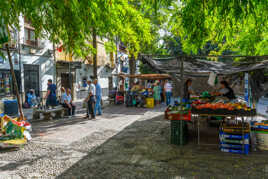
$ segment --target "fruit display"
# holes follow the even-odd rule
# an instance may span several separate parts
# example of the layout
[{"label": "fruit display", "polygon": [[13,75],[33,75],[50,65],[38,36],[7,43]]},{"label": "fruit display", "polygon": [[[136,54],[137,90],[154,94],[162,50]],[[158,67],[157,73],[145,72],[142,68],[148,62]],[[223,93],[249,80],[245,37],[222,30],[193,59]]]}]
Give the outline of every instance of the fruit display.
[{"label": "fruit display", "polygon": [[172,106],[168,106],[168,107],[165,111],[165,119],[170,120],[181,120],[190,121],[191,119],[191,110],[189,107],[188,108],[186,103],[181,106],[176,105]]},{"label": "fruit display", "polygon": [[233,115],[243,115],[248,116],[255,115],[257,110],[249,108],[246,104],[242,103],[225,103],[221,102],[211,103],[200,104],[200,102],[194,102],[192,106],[192,111],[193,113],[208,114],[214,114]]}]

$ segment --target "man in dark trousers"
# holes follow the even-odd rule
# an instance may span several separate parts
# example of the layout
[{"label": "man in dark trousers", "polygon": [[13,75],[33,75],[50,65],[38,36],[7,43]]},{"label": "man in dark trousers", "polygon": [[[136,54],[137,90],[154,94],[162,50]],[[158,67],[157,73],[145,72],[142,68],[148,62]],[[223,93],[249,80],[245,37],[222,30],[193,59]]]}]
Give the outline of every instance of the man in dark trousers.
[{"label": "man in dark trousers", "polygon": [[53,84],[51,79],[49,79],[47,85],[48,85],[47,92],[46,97],[45,95],[46,103],[46,107],[52,106],[53,107],[57,105],[57,101],[56,92],[57,88],[55,84]]},{"label": "man in dark trousers", "polygon": [[95,85],[91,82],[93,81],[89,80],[87,81],[88,87],[88,95],[86,99],[85,98],[85,102],[87,102],[88,106],[87,114],[87,118],[89,118],[89,115],[91,115],[91,119],[95,119],[95,115],[94,110],[96,101],[95,97],[96,99],[96,90]]}]

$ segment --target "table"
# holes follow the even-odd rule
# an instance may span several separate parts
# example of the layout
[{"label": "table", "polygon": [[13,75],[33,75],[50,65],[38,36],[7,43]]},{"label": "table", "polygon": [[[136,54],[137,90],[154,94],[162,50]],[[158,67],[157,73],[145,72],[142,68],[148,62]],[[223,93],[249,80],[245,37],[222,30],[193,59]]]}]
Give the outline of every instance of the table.
[{"label": "table", "polygon": [[200,145],[200,118],[197,117],[209,117],[213,116],[226,117],[237,118],[241,118],[242,120],[242,138],[243,142],[242,146],[242,150],[244,153],[244,144],[245,146],[244,139],[244,118],[246,117],[250,117],[252,118],[256,115],[234,115],[218,114],[220,113],[216,114],[212,114],[212,113],[210,114],[198,113],[198,111],[192,111],[192,115],[193,115],[195,120],[196,118],[198,123],[197,125],[198,135],[198,145]]}]

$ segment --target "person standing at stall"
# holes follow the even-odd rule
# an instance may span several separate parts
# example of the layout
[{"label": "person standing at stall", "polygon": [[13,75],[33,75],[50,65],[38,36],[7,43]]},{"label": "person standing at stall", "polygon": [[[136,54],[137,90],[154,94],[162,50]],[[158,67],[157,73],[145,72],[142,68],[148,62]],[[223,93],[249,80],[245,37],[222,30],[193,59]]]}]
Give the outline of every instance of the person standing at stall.
[{"label": "person standing at stall", "polygon": [[192,87],[192,79],[187,79],[184,85],[184,88],[183,93],[184,91],[183,95],[183,99],[182,102],[185,103],[189,102],[190,100],[190,96],[194,94]]},{"label": "person standing at stall", "polygon": [[94,110],[95,115],[97,115],[96,111],[97,113],[98,111],[98,115],[102,115],[101,103],[102,97],[102,89],[100,85],[101,84],[99,84],[97,79],[95,79],[94,82],[94,84],[96,88],[96,102]]},{"label": "person standing at stall", "polygon": [[222,96],[228,98],[229,100],[233,100],[237,98],[236,97],[235,94],[233,90],[229,85],[227,81],[221,81],[220,84],[221,86],[219,91],[214,94],[214,95],[218,96]]},{"label": "person standing at stall", "polygon": [[155,84],[153,88],[153,92],[154,98],[156,104],[160,104],[160,100],[161,98],[160,93],[160,89],[159,82],[155,82]]},{"label": "person standing at stall", "polygon": [[95,115],[94,111],[96,99],[95,100],[96,90],[95,85],[93,84],[91,80],[89,80],[87,81],[88,85],[88,95],[86,99],[85,98],[85,102],[87,102],[88,106],[86,119],[87,117],[88,119],[91,114],[91,119],[95,119]]},{"label": "person standing at stall", "polygon": [[165,96],[166,102],[167,107],[169,105],[170,105],[172,93],[172,86],[168,80],[166,80],[164,87]]}]

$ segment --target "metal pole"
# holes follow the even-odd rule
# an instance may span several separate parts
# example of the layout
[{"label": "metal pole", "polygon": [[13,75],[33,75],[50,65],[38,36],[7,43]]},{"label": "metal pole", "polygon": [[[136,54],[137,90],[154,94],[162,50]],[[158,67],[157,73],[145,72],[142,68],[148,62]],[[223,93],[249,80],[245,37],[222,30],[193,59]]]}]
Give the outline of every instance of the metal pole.
[{"label": "metal pole", "polygon": [[[183,126],[182,128],[183,122],[182,120],[183,116],[182,118],[183,112],[182,113],[183,107],[183,103],[182,103],[184,88],[184,77],[183,73],[184,69],[183,64],[184,66],[183,61],[185,59],[181,58],[180,61],[180,65],[181,81],[181,88],[180,101],[181,105],[179,106],[181,107],[180,112],[181,110],[180,115],[180,119],[181,117],[180,124],[180,144],[182,149],[183,143],[182,145],[183,139]],[[182,153],[182,150],[181,151]]]}]

